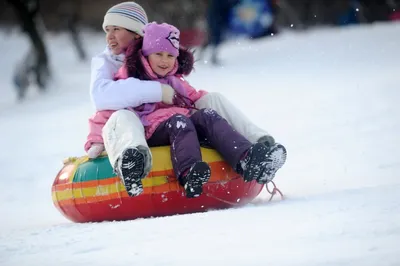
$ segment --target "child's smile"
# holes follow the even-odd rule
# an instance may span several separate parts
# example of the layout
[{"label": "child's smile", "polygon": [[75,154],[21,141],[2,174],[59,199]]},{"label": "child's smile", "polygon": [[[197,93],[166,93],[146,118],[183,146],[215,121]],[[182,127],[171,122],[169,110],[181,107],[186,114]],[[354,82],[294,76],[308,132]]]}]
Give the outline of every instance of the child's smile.
[{"label": "child's smile", "polygon": [[175,65],[176,61],[176,57],[172,55],[167,52],[163,51],[164,52],[160,52],[154,53],[149,55],[148,59],[150,66],[154,72],[158,75],[163,77],[167,75],[170,71],[171,72]]}]

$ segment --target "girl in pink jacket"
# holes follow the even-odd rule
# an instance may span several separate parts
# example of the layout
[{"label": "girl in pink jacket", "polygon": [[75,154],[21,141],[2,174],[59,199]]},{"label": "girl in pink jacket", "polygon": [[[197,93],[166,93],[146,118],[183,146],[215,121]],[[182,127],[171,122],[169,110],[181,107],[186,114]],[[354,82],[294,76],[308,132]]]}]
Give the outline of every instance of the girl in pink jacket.
[{"label": "girl in pink jacket", "polygon": [[[138,115],[145,128],[145,135],[149,146],[171,145],[171,156],[174,172],[180,183],[185,189],[187,198],[198,197],[202,192],[202,186],[209,180],[211,173],[208,164],[202,161],[200,150],[200,142],[205,142],[220,153],[225,160],[248,182],[255,180],[263,184],[269,182],[273,177],[277,169],[274,159],[274,155],[285,151],[283,146],[277,145],[271,149],[260,143],[253,144],[231,127],[225,119],[212,109],[206,109],[196,110],[193,103],[207,93],[203,91],[197,91],[184,80],[183,75],[188,75],[192,71],[194,62],[192,53],[179,47],[179,29],[165,23],[161,24],[151,23],[145,26],[143,39],[137,39],[128,47],[124,64],[116,75],[116,79],[125,79],[129,77],[133,77],[143,80],[155,80],[168,85],[175,89],[173,104],[168,104],[160,102],[143,104],[130,110]],[[101,142],[101,129],[113,111],[100,111],[90,121],[91,129],[88,142]],[[136,186],[140,186],[142,181],[138,180]]]}]

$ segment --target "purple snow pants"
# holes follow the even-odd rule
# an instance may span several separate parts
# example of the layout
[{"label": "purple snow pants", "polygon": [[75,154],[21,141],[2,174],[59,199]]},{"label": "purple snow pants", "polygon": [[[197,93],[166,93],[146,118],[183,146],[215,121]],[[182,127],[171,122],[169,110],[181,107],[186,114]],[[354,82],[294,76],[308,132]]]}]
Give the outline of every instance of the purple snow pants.
[{"label": "purple snow pants", "polygon": [[232,128],[225,119],[220,116],[217,112],[211,109],[201,109],[196,112],[190,117],[186,117],[182,115],[175,115],[162,123],[159,126],[147,142],[150,147],[167,145],[171,145],[171,156],[173,168],[176,176],[180,179],[182,173],[189,169],[194,163],[202,160],[200,149],[200,142],[206,142],[212,148],[219,152],[226,162],[230,164],[236,172],[237,165],[243,154],[249,149],[252,144],[244,137]]}]

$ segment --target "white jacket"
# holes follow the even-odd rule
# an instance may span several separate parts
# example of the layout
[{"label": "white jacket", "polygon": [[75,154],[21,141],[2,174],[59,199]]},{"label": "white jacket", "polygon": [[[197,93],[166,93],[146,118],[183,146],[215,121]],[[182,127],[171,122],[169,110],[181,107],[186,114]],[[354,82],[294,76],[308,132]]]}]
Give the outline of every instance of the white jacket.
[{"label": "white jacket", "polygon": [[161,83],[154,81],[144,81],[134,78],[129,78],[125,80],[114,81],[114,75],[122,65],[125,56],[123,54],[119,55],[112,55],[107,47],[106,50],[100,54],[92,58],[91,67],[90,95],[96,111],[109,110],[117,110],[132,107],[137,107],[144,103],[162,102],[162,96]]}]

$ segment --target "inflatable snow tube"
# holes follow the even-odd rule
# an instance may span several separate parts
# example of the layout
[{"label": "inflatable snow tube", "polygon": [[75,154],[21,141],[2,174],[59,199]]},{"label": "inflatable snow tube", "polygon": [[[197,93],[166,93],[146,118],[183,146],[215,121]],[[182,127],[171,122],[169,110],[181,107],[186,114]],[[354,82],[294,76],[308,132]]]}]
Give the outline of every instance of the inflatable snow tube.
[{"label": "inflatable snow tube", "polygon": [[253,182],[245,183],[241,177],[227,164],[214,149],[201,148],[203,160],[209,163],[211,170],[211,179],[204,185],[203,194],[196,198],[187,199],[183,189],[179,184],[173,172],[171,163],[169,146],[151,148],[153,156],[153,165],[151,171],[147,177],[143,179],[144,192],[136,197],[129,197],[119,177],[115,175],[106,155],[90,161],[86,156],[78,158],[70,158],[64,162],[64,166],[57,175],[52,186],[52,200],[58,210],[67,218],[75,222],[93,222],[130,220],[138,218],[165,216],[206,211],[212,209],[219,209],[248,204],[262,191],[263,185]]}]

